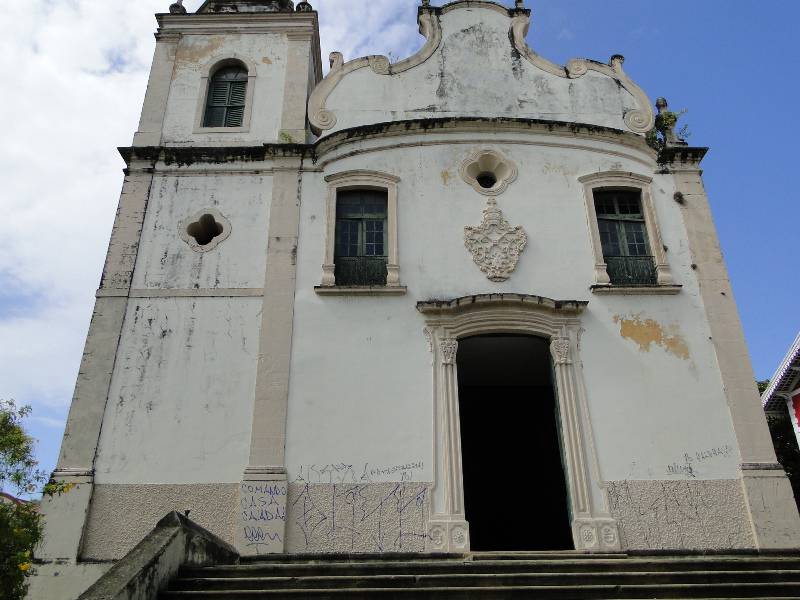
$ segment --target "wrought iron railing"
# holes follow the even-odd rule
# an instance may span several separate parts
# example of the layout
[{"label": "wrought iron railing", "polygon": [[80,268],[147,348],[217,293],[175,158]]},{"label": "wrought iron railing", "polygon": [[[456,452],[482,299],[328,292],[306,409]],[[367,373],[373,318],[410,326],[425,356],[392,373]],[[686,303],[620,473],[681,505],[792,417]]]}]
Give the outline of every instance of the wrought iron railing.
[{"label": "wrought iron railing", "polygon": [[386,257],[337,257],[335,260],[335,275],[336,285],[355,286],[385,286],[387,279]]},{"label": "wrought iron railing", "polygon": [[657,281],[657,277],[654,260],[652,256],[604,256],[611,284],[616,285],[655,285]]}]

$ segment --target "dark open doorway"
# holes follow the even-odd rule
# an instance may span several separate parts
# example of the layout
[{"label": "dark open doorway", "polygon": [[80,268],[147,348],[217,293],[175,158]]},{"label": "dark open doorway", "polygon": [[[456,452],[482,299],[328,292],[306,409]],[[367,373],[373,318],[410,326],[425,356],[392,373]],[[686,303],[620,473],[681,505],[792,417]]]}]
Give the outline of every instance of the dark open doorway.
[{"label": "dark open doorway", "polygon": [[471,550],[553,550],[574,548],[571,534],[567,492],[560,444],[557,406],[552,379],[552,369],[548,341],[531,336],[483,335],[460,340],[457,358],[465,509],[470,528]]}]

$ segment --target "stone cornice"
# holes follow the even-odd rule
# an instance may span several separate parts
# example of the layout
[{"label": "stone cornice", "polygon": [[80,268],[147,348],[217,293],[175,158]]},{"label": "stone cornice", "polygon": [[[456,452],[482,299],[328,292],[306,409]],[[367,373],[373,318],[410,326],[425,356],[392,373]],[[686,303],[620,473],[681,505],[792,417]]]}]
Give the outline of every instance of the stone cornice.
[{"label": "stone cornice", "polygon": [[675,146],[669,146],[661,150],[659,157],[659,164],[668,167],[670,171],[679,170],[682,168],[687,168],[694,169],[698,168],[701,162],[709,150],[709,147],[697,147],[679,145]]},{"label": "stone cornice", "polygon": [[325,137],[312,144],[274,144],[230,146],[134,146],[117,148],[128,165],[134,160],[155,162],[162,160],[169,165],[176,164],[180,166],[201,163],[219,164],[238,161],[255,162],[281,157],[311,157],[315,160],[344,145],[360,141],[438,132],[445,133],[514,133],[547,135],[585,139],[623,145],[654,157],[654,153],[641,136],[612,128],[576,123],[522,119],[490,118],[464,118],[423,119],[372,124],[340,131]]},{"label": "stone cornice", "polygon": [[511,17],[521,14],[530,16],[532,10],[523,8],[507,8],[499,3],[483,0],[456,0],[438,7],[420,7],[420,12],[425,11],[435,12],[437,14],[445,14],[453,10],[464,8],[482,8],[492,10],[501,14],[505,14]]},{"label": "stone cornice", "polygon": [[210,146],[167,147],[159,146],[133,147],[122,147],[118,148],[119,153],[129,166],[135,160],[153,162],[163,161],[166,165],[189,166],[195,163],[218,164],[237,162],[259,162],[276,158],[312,156],[314,146],[306,144],[266,144],[258,146]]},{"label": "stone cornice", "polygon": [[487,118],[477,117],[447,117],[443,118],[407,120],[365,125],[339,131],[318,140],[315,145],[315,154],[320,157],[340,146],[356,141],[397,136],[403,136],[424,133],[508,133],[539,134],[595,140],[622,145],[638,150],[651,157],[655,165],[655,153],[647,144],[642,136],[617,129],[587,124],[533,119]]},{"label": "stone cornice", "polygon": [[418,302],[416,307],[419,312],[425,314],[438,314],[448,312],[458,312],[481,306],[500,304],[540,308],[556,312],[572,314],[580,314],[588,304],[588,301],[568,300],[556,300],[535,295],[508,293],[488,293],[443,300],[431,300]]},{"label": "stone cornice", "polygon": [[318,30],[318,13],[314,11],[304,12],[244,13],[194,14],[179,15],[167,13],[155,14],[159,27],[159,33],[178,32],[185,34],[198,33],[213,33],[251,31],[256,32],[284,33],[288,31]]}]

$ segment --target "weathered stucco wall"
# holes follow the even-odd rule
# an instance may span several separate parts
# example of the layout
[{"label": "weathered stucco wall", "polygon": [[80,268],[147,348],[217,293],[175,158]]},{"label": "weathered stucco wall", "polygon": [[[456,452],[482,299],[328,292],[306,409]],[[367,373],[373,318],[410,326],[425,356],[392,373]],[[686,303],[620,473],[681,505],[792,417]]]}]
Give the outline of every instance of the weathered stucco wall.
[{"label": "weathered stucco wall", "polygon": [[[200,15],[160,16],[160,40],[137,143],[147,146],[249,146],[227,154],[219,148],[198,150],[187,160],[161,162],[139,166],[149,189],[139,183],[134,225],[146,207],[140,239],[111,246],[109,264],[137,262],[121,288],[107,291],[124,312],[121,337],[105,350],[115,358],[94,469],[94,485],[83,548],[83,559],[119,559],[169,510],[191,511],[191,518],[244,550],[242,522],[259,521],[258,503],[275,494],[263,518],[284,521],[287,528],[250,526],[251,538],[263,535],[288,552],[422,551],[430,548],[429,521],[462,514],[437,512],[445,473],[437,472],[434,366],[416,302],[492,293],[524,294],[589,303],[570,333],[561,334],[560,384],[578,386],[580,438],[592,491],[572,532],[617,545],[616,518],[623,549],[747,548],[755,546],[750,520],[741,481],[740,456],[707,316],[673,176],[660,174],[652,153],[632,132],[653,122],[649,102],[623,73],[619,56],[606,64],[573,61],[566,72],[515,44],[523,11],[474,2],[421,10],[442,33],[435,50],[398,68],[374,56],[353,69],[336,60],[332,72],[347,71],[319,104],[312,93],[310,123],[333,116],[325,135],[347,128],[391,121],[433,118],[440,120],[331,136],[299,157],[297,146],[262,147],[263,142],[298,142],[305,135],[306,84],[316,79],[315,20],[300,13],[256,17]],[[325,177],[349,171],[376,171],[396,178],[400,295],[331,295],[315,292],[323,277],[329,192]],[[678,294],[593,294],[596,265],[582,176],[613,171],[653,179],[649,194]],[[474,150],[496,151],[518,168],[518,176],[495,201],[509,223],[525,230],[528,242],[509,280],[490,282],[465,247],[464,227],[479,225],[488,199],[462,179],[459,168]],[[198,130],[204,104],[203,77],[220,60],[241,59],[250,69],[250,126],[228,131]],[[186,221],[209,210],[225,219],[227,237],[213,249],[201,253],[186,240]],[[499,493],[505,486],[537,482],[536,455],[520,457],[526,467],[487,473],[487,500],[507,509]],[[588,123],[587,127],[521,122],[526,119]],[[246,515],[248,486],[257,517]],[[456,526],[461,540],[466,548],[466,524]]]},{"label": "weathered stucco wall", "polygon": [[229,484],[157,485],[149,484],[112,485],[102,484],[95,486],[90,517],[87,525],[83,556],[87,560],[118,560],[142,540],[165,515],[174,510],[188,515],[191,520],[228,542],[233,543],[236,511],[239,501],[238,493],[239,485]]},{"label": "weathered stucco wall", "polygon": [[214,483],[238,481],[248,457],[261,302],[259,298],[153,298],[130,301],[102,430],[96,468],[96,483]]},{"label": "weathered stucco wall", "polygon": [[[272,186],[272,176],[244,174],[217,170],[211,173],[186,175],[166,174],[155,177],[145,218],[137,263],[133,278],[133,289],[185,289],[262,288],[264,283],[267,232]],[[206,209],[217,209],[231,224],[231,234],[223,243],[210,252],[196,252],[181,238],[180,231],[185,220]]]},{"label": "weathered stucco wall", "polygon": [[[606,480],[732,479],[738,476],[738,452],[688,254],[678,208],[668,176],[657,176],[651,191],[673,275],[684,288],[675,296],[620,296],[591,294],[594,260],[590,243],[583,188],[577,178],[596,171],[618,170],[653,175],[649,156],[603,143],[543,136],[504,136],[451,134],[439,137],[429,132],[422,145],[409,148],[388,147],[389,141],[353,144],[365,153],[325,163],[325,175],[353,169],[371,169],[399,176],[398,209],[400,276],[409,293],[399,297],[328,297],[313,293],[320,281],[323,256],[325,184],[317,174],[306,174],[302,209],[287,455],[290,475],[306,464],[426,461],[423,480],[431,480],[431,366],[415,302],[491,292],[511,292],[590,301],[582,320],[580,350],[602,476]],[[510,223],[524,227],[529,241],[509,281],[492,284],[476,266],[464,246],[464,226],[478,224],[486,201],[458,176],[458,165],[476,147],[496,149],[522,167],[517,180],[496,200]]]},{"label": "weathered stucco wall", "polygon": [[[266,240],[272,177],[220,169],[204,176],[167,171],[156,177],[149,199],[129,301],[106,410],[96,468],[97,483],[214,483],[238,481],[248,457],[266,255]],[[210,252],[197,252],[180,236],[188,218],[213,208],[230,222],[230,235]]]},{"label": "weathered stucco wall", "polygon": [[[229,32],[217,35],[207,34],[183,35],[177,48],[175,58],[175,65],[163,127],[163,143],[182,145],[194,144],[204,145],[247,143],[258,144],[264,141],[278,141],[286,73],[287,45],[285,34],[255,34],[251,33],[235,34]],[[205,102],[202,85],[202,76],[220,61],[239,58],[249,67],[255,70],[255,78],[250,78],[249,84],[253,84],[252,97],[253,107],[272,107],[268,110],[254,108],[248,131],[205,131],[197,128]]]},{"label": "weathered stucco wall", "polygon": [[[566,137],[543,131],[490,134],[478,130],[419,134],[349,143],[330,152],[303,176],[286,444],[288,479],[286,548],[293,551],[423,549],[435,477],[432,370],[416,302],[491,292],[535,294],[558,299],[587,300],[579,347],[601,480],[616,482],[692,482],[694,498],[713,504],[728,498],[718,510],[741,519],[741,496],[721,494],[713,481],[736,481],[740,460],[693,271],[670,176],[654,175],[651,155],[613,135]],[[143,230],[142,241],[102,433],[97,465],[98,501],[93,502],[88,552],[93,558],[120,552],[148,530],[162,509],[188,502],[192,492],[173,493],[171,486],[234,484],[248,464],[273,178],[261,168],[219,167],[202,176],[194,165],[155,177]],[[401,283],[409,288],[404,296],[322,296],[315,292],[323,271],[328,175],[354,169],[374,170],[398,176],[398,240]],[[581,176],[600,171],[626,171],[652,176],[653,203],[674,278],[684,288],[676,295],[593,295],[594,261]],[[496,200],[510,224],[524,227],[529,241],[510,280],[490,283],[464,246],[464,226],[479,224],[487,200],[460,178],[459,165],[476,148],[493,148],[520,167],[518,178]],[[744,547],[753,542],[735,526],[713,526],[706,537],[694,538],[682,530],[655,530],[651,517],[636,515],[634,500],[615,505],[628,542],[644,530],[663,547],[723,547],[727,538]],[[231,222],[231,235],[211,252],[197,253],[180,237],[181,222],[205,208],[215,208]],[[137,515],[124,531],[112,526],[107,512],[119,501]],[[147,509],[140,508],[137,485],[153,485]],[[714,522],[720,512],[706,511],[697,522]],[[416,499],[400,511],[399,496]],[[344,512],[349,505],[351,525],[344,529]]]}]

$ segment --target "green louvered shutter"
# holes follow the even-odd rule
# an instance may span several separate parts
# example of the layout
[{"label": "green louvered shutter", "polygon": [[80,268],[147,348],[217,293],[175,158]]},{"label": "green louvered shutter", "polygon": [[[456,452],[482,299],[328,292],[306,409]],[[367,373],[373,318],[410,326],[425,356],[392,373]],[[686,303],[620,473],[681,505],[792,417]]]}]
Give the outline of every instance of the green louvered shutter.
[{"label": "green louvered shutter", "polygon": [[230,127],[241,127],[243,123],[244,112],[246,99],[247,81],[235,81],[230,83],[229,96],[229,104],[225,122],[225,126]]},{"label": "green louvered shutter", "polygon": [[244,69],[237,67],[229,67],[218,71],[212,78],[209,86],[204,123],[204,127],[241,127],[243,123],[247,92],[247,73]]}]

